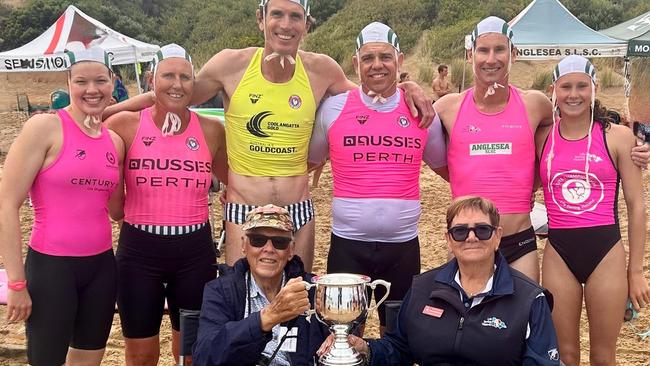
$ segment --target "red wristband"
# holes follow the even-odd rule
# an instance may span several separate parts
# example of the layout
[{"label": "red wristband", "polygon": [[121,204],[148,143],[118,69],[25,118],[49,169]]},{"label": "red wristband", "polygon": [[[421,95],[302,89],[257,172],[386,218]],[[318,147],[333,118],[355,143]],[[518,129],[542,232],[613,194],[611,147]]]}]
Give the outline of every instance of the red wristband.
[{"label": "red wristband", "polygon": [[21,281],[12,281],[14,282],[9,281],[7,284],[8,288],[15,291],[20,291],[24,290],[27,286],[27,281],[25,280]]}]

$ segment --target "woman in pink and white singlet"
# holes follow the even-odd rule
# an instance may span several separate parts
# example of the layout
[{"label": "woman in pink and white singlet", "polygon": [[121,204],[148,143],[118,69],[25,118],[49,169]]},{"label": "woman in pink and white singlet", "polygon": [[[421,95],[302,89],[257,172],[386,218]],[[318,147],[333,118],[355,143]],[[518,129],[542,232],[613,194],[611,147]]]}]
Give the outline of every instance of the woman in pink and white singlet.
[{"label": "woman in pink and white singlet", "polygon": [[[28,363],[32,365],[100,365],[112,324],[116,295],[116,266],[113,252],[110,216],[117,220],[121,218],[123,193],[120,176],[124,147],[121,138],[101,125],[101,113],[110,104],[113,87],[113,76],[107,54],[99,48],[87,49],[80,44],[68,54],[69,64],[68,78],[70,105],[51,114],[37,114],[26,122],[7,155],[0,187],[0,249],[6,268],[9,282],[7,318],[10,322],[26,321]],[[22,260],[22,244],[19,211],[28,193],[31,198],[35,215],[25,265]]]},{"label": "woman in pink and white singlet", "polygon": [[[610,124],[595,101],[596,76],[594,67],[586,58],[570,55],[558,64],[553,75],[553,103],[559,115],[547,136],[538,136],[537,151],[540,163],[540,172],[549,221],[549,238],[544,253],[542,271],[543,285],[554,294],[553,320],[557,331],[561,360],[568,366],[580,365],[579,322],[584,297],[589,323],[590,345],[590,364],[595,365],[614,365],[616,361],[616,342],[622,323],[628,296],[637,310],[650,303],[650,290],[643,274],[643,262],[646,233],[646,220],[641,171],[632,161],[630,153],[636,142],[631,130],[624,126]],[[626,271],[625,254],[618,221],[618,193],[621,182],[627,208],[628,227],[629,260]]]}]

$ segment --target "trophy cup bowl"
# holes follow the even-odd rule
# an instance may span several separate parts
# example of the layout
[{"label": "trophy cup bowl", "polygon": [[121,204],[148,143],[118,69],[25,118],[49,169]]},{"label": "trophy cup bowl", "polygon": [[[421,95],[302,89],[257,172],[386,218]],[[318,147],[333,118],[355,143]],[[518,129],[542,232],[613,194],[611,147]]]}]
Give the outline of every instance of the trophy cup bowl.
[{"label": "trophy cup bowl", "polygon": [[[364,361],[360,354],[349,345],[347,341],[348,335],[354,326],[365,320],[368,312],[377,308],[388,296],[390,289],[390,283],[382,280],[377,280],[370,282],[370,278],[364,275],[340,273],[314,277],[313,282],[310,287],[316,286],[315,299],[315,313],[318,320],[328,326],[334,335],[335,340],[330,350],[319,358],[320,365],[327,366],[351,366],[362,365]],[[369,301],[367,287],[374,289],[379,284],[383,285],[387,291],[383,298],[377,302],[374,307],[368,308]]]}]

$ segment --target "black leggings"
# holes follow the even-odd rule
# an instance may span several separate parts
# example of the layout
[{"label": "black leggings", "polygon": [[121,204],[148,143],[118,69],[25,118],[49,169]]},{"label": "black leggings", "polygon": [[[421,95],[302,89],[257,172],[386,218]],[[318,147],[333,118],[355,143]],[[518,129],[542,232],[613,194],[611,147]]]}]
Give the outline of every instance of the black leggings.
[{"label": "black leggings", "polygon": [[157,235],[140,230],[125,222],[121,229],[116,257],[118,268],[118,307],[120,315],[123,335],[128,338],[147,338],[158,334],[163,315],[165,298],[167,300],[173,330],[179,330],[179,309],[200,310],[204,285],[216,277],[216,255],[209,225],[191,233],[171,236]]},{"label": "black leggings", "polygon": [[112,324],[115,307],[116,289],[116,266],[112,249],[97,255],[84,257],[75,257],[53,256],[40,253],[30,248],[27,255],[25,267],[29,293],[32,300],[32,312],[26,323],[28,361],[33,366],[50,365],[60,366],[65,363],[68,347],[83,350],[99,350],[105,348]]},{"label": "black leggings", "polygon": [[[402,243],[370,242],[359,241],[342,238],[332,234],[327,269],[327,273],[354,273],[369,276],[371,280],[380,279],[391,282],[390,293],[386,300],[402,300],[410,288],[414,276],[420,273],[420,251],[418,237]],[[383,304],[378,307],[380,325],[386,326],[385,308]],[[374,291],[376,301],[380,300],[385,294],[384,286],[378,286]]]}]

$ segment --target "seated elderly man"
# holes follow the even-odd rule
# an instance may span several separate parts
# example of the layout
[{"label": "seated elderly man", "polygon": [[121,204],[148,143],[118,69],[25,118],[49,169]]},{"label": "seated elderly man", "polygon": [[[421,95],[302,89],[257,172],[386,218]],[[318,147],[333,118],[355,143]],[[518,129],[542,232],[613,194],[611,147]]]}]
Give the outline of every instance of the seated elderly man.
[{"label": "seated elderly man", "polygon": [[311,305],[304,281],[309,281],[313,275],[305,273],[301,259],[294,255],[295,246],[292,220],[287,210],[270,204],[253,210],[247,216],[243,225],[242,250],[246,257],[239,260],[217,279],[210,282],[205,287],[197,340],[193,354],[193,365],[313,365],[315,352],[330,332],[315,319],[309,320],[302,315]]},{"label": "seated elderly man", "polygon": [[549,302],[544,290],[526,276],[516,270],[509,267],[505,259],[497,250],[502,234],[497,209],[491,201],[477,197],[461,197],[453,202],[447,211],[447,231],[445,238],[455,258],[442,266],[414,277],[411,287],[404,300],[398,316],[397,330],[390,331],[381,339],[367,342],[352,335],[349,340],[356,350],[369,357],[370,365],[442,365],[560,365],[556,336],[551,317]]}]

